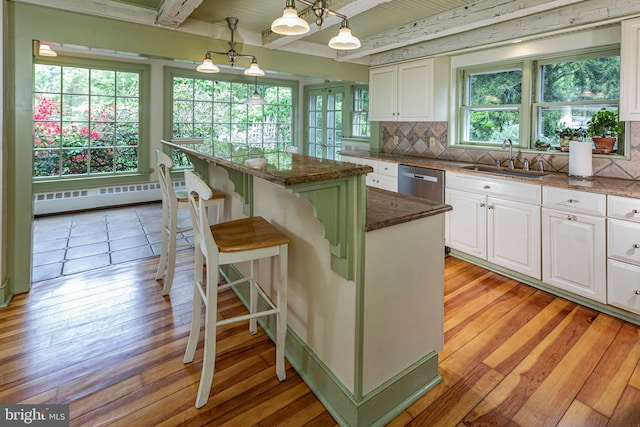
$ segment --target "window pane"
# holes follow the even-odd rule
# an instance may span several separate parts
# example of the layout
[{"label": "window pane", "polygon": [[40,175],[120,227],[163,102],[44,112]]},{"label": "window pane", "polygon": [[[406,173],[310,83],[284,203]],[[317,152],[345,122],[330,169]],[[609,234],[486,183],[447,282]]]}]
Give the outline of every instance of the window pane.
[{"label": "window pane", "polygon": [[508,109],[498,110],[488,110],[474,109],[467,112],[469,126],[468,131],[467,140],[471,142],[478,142],[494,144],[501,144],[505,138],[511,138],[514,142],[519,140],[519,114],[517,110]]},{"label": "window pane", "polygon": [[468,78],[469,82],[469,96],[468,105],[473,106],[506,105],[518,104],[521,102],[522,82],[522,70],[510,70],[508,71],[486,73],[470,74]]},{"label": "window pane", "polygon": [[39,64],[35,64],[34,71],[34,88],[35,92],[50,92],[57,93],[61,92],[61,73],[62,71],[60,66]]},{"label": "window pane", "polygon": [[115,95],[115,71],[103,70],[91,70],[90,74],[91,78],[91,95]]},{"label": "window pane", "polygon": [[559,145],[560,138],[558,134],[560,131],[566,128],[576,129],[581,128],[586,131],[588,126],[587,123],[593,114],[602,108],[606,108],[616,112],[618,111],[617,105],[591,104],[587,105],[577,105],[555,106],[541,107],[539,110],[539,138],[550,142],[554,145]]},{"label": "window pane", "polygon": [[89,94],[89,69],[68,67],[64,67],[62,73],[63,79],[62,88],[62,92],[68,94]]},{"label": "window pane", "polygon": [[541,66],[542,80],[542,102],[565,102],[588,101],[619,100],[619,84],[620,62],[619,56],[610,56],[577,61],[555,63]]}]

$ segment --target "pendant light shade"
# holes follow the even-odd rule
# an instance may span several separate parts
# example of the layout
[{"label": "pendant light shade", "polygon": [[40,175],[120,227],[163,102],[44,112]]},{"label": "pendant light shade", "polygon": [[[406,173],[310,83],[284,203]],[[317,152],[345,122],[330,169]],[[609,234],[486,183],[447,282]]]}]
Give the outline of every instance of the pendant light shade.
[{"label": "pendant light shade", "polygon": [[38,54],[39,56],[50,57],[56,57],[57,53],[53,50],[52,50],[50,46],[45,44],[40,44],[38,50]]},{"label": "pendant light shade", "polygon": [[218,73],[220,70],[212,61],[210,54],[211,53],[206,53],[205,58],[202,64],[198,65],[196,69],[198,72],[207,73]]},{"label": "pendant light shade", "polygon": [[282,16],[274,20],[271,26],[271,30],[277,34],[286,35],[301,35],[309,32],[309,25],[305,20],[299,17],[295,4],[295,0],[287,0]]},{"label": "pendant light shade", "polygon": [[255,57],[252,59],[252,63],[251,63],[249,68],[247,68],[244,72],[245,75],[254,76],[264,76],[265,72],[261,69],[260,68],[257,62],[257,60]]},{"label": "pendant light shade", "polygon": [[256,105],[265,105],[269,103],[259,95],[257,88],[257,75],[255,76],[254,85],[254,90],[253,95],[245,100],[245,104]]},{"label": "pendant light shade", "polygon": [[335,36],[329,41],[328,46],[331,48],[339,50],[350,50],[359,48],[361,44],[359,39],[352,35],[351,30],[346,19],[343,20],[337,36]]}]

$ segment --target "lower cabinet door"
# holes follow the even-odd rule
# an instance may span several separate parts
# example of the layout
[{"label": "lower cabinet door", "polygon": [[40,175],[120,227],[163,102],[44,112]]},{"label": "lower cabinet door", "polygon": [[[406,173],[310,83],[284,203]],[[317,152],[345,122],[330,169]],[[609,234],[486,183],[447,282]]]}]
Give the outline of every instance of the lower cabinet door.
[{"label": "lower cabinet door", "polygon": [[452,206],[454,209],[446,213],[445,220],[445,244],[449,247],[479,258],[486,259],[486,196],[468,192],[451,189],[447,189],[445,192],[446,203]]},{"label": "lower cabinet door", "polygon": [[640,314],[640,266],[609,259],[608,264],[608,285],[607,300],[608,304],[615,306]]},{"label": "lower cabinet door", "polygon": [[537,279],[541,279],[541,249],[540,226],[540,206],[488,197],[487,202],[487,261],[496,264]]},{"label": "lower cabinet door", "polygon": [[605,218],[559,211],[542,208],[542,260],[543,282],[582,296],[601,302],[606,302],[606,259],[605,236]]}]

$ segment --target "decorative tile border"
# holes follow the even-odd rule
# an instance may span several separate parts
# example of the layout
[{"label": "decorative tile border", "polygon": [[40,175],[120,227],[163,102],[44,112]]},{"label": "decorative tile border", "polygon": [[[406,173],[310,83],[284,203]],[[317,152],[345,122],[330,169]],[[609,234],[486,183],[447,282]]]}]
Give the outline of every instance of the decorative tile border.
[{"label": "decorative tile border", "polygon": [[[383,122],[381,152],[422,157],[495,165],[498,160],[505,161],[505,150],[490,150],[457,148],[448,145],[448,122]],[[631,138],[630,149],[630,160],[601,157],[593,157],[593,174],[603,177],[640,180],[640,122],[631,122],[630,131]],[[567,155],[550,152],[517,152],[516,167],[522,167],[522,162],[526,157],[529,161],[532,168],[538,168],[538,161],[542,161],[545,170],[567,173],[569,160]],[[435,143],[434,147],[429,147],[430,138],[435,138]],[[394,142],[394,136],[397,137],[397,146]]]}]

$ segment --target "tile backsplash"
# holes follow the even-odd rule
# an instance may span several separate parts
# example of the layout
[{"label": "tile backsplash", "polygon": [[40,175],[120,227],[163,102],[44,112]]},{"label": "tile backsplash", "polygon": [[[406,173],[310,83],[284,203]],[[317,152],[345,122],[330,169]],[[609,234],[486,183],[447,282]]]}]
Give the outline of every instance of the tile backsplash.
[{"label": "tile backsplash", "polygon": [[[387,153],[433,158],[493,165],[499,160],[503,163],[507,156],[505,150],[466,149],[448,145],[448,122],[382,122],[382,136],[381,151]],[[596,176],[627,179],[640,179],[640,122],[631,122],[629,127],[630,131],[630,160],[603,156],[593,156],[593,171]],[[532,169],[538,169],[538,162],[542,161],[544,170],[568,173],[569,156],[565,153],[549,152],[522,152],[518,150],[514,150],[516,154],[516,167],[520,168],[525,157],[529,160]],[[430,146],[431,137],[434,141],[434,146]]]}]

